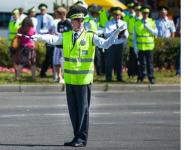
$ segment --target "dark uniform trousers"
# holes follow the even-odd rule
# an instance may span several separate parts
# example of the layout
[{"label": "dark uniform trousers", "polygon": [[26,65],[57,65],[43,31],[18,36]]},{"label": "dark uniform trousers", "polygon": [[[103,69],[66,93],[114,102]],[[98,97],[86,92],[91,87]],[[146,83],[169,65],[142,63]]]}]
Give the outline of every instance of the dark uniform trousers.
[{"label": "dark uniform trousers", "polygon": [[129,48],[128,61],[127,62],[128,74],[129,78],[131,75],[132,77],[137,75],[138,73],[138,55],[135,51],[133,47],[131,47]]},{"label": "dark uniform trousers", "polygon": [[176,67],[175,65],[176,69],[176,75],[181,75],[181,70],[180,66],[181,60],[181,52],[179,47],[176,54]]},{"label": "dark uniform trousers", "polygon": [[89,111],[91,92],[91,84],[87,85],[74,85],[66,84],[66,90],[67,100],[69,112],[70,117],[73,128],[74,134],[74,139],[72,140],[79,142],[83,142],[87,143],[88,136],[89,122]]},{"label": "dark uniform trousers", "polygon": [[45,76],[48,68],[49,66],[53,67],[53,62],[52,64],[53,60],[52,62],[54,50],[54,46],[46,44],[46,52],[45,59],[41,67],[40,77],[41,76]]},{"label": "dark uniform trousers", "polygon": [[102,51],[104,50],[98,47],[96,47],[95,52],[95,57],[94,64],[96,69],[96,73],[97,75],[101,75],[105,73],[105,53]]},{"label": "dark uniform trousers", "polygon": [[108,49],[106,51],[105,69],[106,77],[106,81],[111,81],[112,79],[112,72],[113,68],[115,69],[117,76],[117,80],[120,81],[122,80],[122,58],[123,44],[115,44],[117,45],[113,45]]},{"label": "dark uniform trousers", "polygon": [[[147,75],[149,80],[152,79],[154,79],[153,62],[153,52],[152,50],[148,50],[146,51],[139,51],[138,54],[139,67],[138,76],[139,79],[145,79],[143,78]],[[147,69],[147,74],[146,72]]]}]

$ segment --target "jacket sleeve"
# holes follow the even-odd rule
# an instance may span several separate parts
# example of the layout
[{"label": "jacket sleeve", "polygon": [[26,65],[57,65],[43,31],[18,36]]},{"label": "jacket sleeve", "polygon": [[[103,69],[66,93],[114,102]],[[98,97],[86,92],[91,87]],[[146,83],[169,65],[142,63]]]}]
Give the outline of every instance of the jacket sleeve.
[{"label": "jacket sleeve", "polygon": [[62,35],[61,34],[59,35],[43,34],[35,34],[37,35],[33,35],[32,38],[39,41],[43,41],[49,44],[54,45],[61,45],[63,40],[62,39]]},{"label": "jacket sleeve", "polygon": [[157,30],[155,22],[150,23],[152,24],[146,23],[144,23],[144,27],[152,34],[155,36],[159,35],[158,34],[158,30]]},{"label": "jacket sleeve", "polygon": [[118,37],[118,34],[125,29],[125,25],[122,25],[122,26],[115,30],[107,39],[102,39],[104,38],[98,37],[95,33],[93,40],[93,42],[97,47],[107,49],[113,44]]}]

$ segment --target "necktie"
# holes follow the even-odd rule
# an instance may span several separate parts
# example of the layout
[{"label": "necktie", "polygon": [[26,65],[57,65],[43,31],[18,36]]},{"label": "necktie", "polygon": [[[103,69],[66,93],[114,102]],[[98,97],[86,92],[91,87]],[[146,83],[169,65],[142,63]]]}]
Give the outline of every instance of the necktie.
[{"label": "necktie", "polygon": [[117,19],[116,21],[116,28],[118,29],[119,28]]},{"label": "necktie", "polygon": [[42,30],[44,25],[43,24],[43,16],[41,16],[41,22],[40,27]]},{"label": "necktie", "polygon": [[78,38],[78,33],[76,32],[75,31],[74,36],[73,43],[75,43],[75,42]]}]

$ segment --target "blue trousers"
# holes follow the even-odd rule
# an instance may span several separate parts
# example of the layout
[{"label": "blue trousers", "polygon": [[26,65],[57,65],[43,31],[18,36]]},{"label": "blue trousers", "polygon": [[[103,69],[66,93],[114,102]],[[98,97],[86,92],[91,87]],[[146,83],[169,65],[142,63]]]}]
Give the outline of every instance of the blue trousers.
[{"label": "blue trousers", "polygon": [[144,79],[144,78],[147,74],[149,80],[150,79],[154,79],[153,59],[153,52],[152,50],[148,50],[146,51],[139,51],[138,54],[138,63],[139,69],[138,74],[138,78],[143,79]]},{"label": "blue trousers", "polygon": [[66,84],[66,90],[67,100],[70,118],[73,127],[74,135],[74,139],[72,140],[79,142],[83,142],[87,143],[88,136],[89,120],[89,110],[91,94],[91,84],[89,85],[74,85]]},{"label": "blue trousers", "polygon": [[180,62],[181,64],[181,55],[180,48],[177,52],[176,57],[176,65],[175,63],[176,67],[175,65],[176,69],[176,75],[181,75],[181,70],[180,66],[181,68]]}]

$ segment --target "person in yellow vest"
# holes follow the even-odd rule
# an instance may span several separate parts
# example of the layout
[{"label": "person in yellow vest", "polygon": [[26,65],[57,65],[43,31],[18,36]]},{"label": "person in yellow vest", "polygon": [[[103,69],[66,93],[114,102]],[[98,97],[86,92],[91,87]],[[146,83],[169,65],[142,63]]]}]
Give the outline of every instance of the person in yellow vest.
[{"label": "person in yellow vest", "polygon": [[17,48],[13,45],[16,44],[17,44],[17,47],[18,47],[20,43],[19,44],[19,40],[16,41],[18,42],[14,42],[14,39],[16,35],[17,34],[19,29],[21,25],[21,20],[19,19],[20,15],[19,13],[19,9],[15,9],[12,11],[12,15],[8,26],[8,42],[9,50],[9,54],[13,63],[14,69],[15,67],[15,72],[16,78],[17,80],[17,69],[16,69],[17,67],[15,66],[18,66],[15,61],[16,56],[17,58],[18,52],[18,48]]},{"label": "person in yellow vest", "polygon": [[127,4],[128,10],[127,14],[123,17],[123,20],[126,22],[128,22],[130,18],[134,18],[135,16],[135,12],[134,8],[135,4],[134,0],[129,0],[131,1]]},{"label": "person in yellow vest", "polygon": [[129,34],[128,39],[129,54],[128,55],[127,66],[128,70],[127,72],[129,77],[133,77],[132,78],[138,74],[138,53],[137,49],[134,49],[133,42],[133,38],[135,33],[134,32],[135,23],[137,20],[141,20],[142,19],[142,15],[141,10],[142,6],[141,3],[136,3],[134,6],[135,13],[135,17],[131,17],[128,21],[127,23],[128,29]]},{"label": "person in yellow vest", "polygon": [[115,41],[119,33],[124,30],[124,26],[121,26],[110,35],[106,40],[93,33],[94,32],[86,31],[83,26],[84,20],[87,13],[87,9],[81,6],[74,6],[68,11],[67,17],[71,19],[71,22],[73,30],[66,32],[62,33],[62,35],[48,35],[50,34],[42,35],[36,35],[32,36],[32,38],[45,41],[50,44],[59,44],[63,43],[64,57],[64,76],[66,87],[66,91],[67,101],[70,117],[72,123],[74,134],[74,139],[70,142],[65,142],[63,146],[82,147],[87,145],[88,136],[89,118],[89,110],[91,95],[91,85],[93,81],[94,68],[94,64],[95,46],[101,47],[106,49],[112,45],[113,41]]},{"label": "person in yellow vest", "polygon": [[18,31],[19,27],[20,29],[21,23],[21,22],[19,18],[20,17],[19,10],[20,9],[14,9],[12,12],[12,18],[9,23],[8,28],[8,42],[9,46],[11,46],[11,42],[16,35]]},{"label": "person in yellow vest", "polygon": [[102,8],[100,12],[99,21],[99,26],[102,28],[104,28],[108,20],[108,13],[106,9],[104,8]]},{"label": "person in yellow vest", "polygon": [[88,6],[88,10],[89,14],[88,17],[85,18],[84,22],[84,26],[86,30],[95,32],[95,33],[99,35],[103,33],[103,29],[99,28],[99,20],[100,12],[102,8],[99,6],[95,4],[90,5]]},{"label": "person in yellow vest", "polygon": [[[87,31],[91,31],[101,36],[103,35],[103,28],[99,27],[99,20],[100,12],[102,8],[99,6],[95,4],[93,4],[88,6],[88,17],[85,18],[84,23],[85,21],[84,26]],[[96,47],[95,58],[94,62],[97,76],[102,74],[102,67],[104,60],[101,60],[105,57],[104,56],[103,50],[97,47]]]},{"label": "person in yellow vest", "polygon": [[[150,84],[154,84],[155,83],[153,67],[153,50],[155,45],[154,38],[158,33],[158,31],[156,27],[155,22],[153,19],[149,18],[150,8],[150,6],[146,5],[142,8],[143,19],[142,17],[142,19],[135,22],[135,34],[134,38],[136,42],[134,42],[134,45],[137,50],[138,48],[138,53],[139,69],[137,82],[143,82],[145,76],[147,75],[149,80]],[[146,74],[145,70],[146,68],[147,72]],[[146,63],[146,67],[145,65]]]}]

